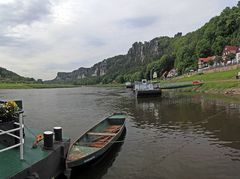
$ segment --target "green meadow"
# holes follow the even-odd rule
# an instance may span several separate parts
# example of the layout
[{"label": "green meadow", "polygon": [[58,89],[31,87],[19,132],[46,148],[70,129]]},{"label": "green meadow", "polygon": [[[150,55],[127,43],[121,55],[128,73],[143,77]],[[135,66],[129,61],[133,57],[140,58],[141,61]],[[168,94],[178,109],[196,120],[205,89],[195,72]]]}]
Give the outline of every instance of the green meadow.
[{"label": "green meadow", "polygon": [[195,90],[200,92],[219,93],[225,93],[230,90],[233,89],[236,91],[240,90],[240,79],[236,79],[236,75],[240,70],[238,67],[238,69],[226,71],[209,73],[197,74],[190,76],[184,76],[178,77],[168,80],[160,81],[160,83],[166,84],[171,83],[188,82],[198,80],[203,81],[201,82],[205,83]]}]

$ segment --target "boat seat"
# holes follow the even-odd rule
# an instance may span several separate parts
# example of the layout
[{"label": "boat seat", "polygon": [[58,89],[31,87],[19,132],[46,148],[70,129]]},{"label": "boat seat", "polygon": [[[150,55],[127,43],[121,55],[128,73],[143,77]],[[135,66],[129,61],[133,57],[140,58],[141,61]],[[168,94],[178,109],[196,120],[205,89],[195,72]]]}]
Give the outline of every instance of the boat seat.
[{"label": "boat seat", "polygon": [[98,141],[94,142],[88,146],[91,147],[101,148],[105,145],[107,144],[105,143],[109,143],[108,142],[112,137],[113,136],[104,136],[104,138]]},{"label": "boat seat", "polygon": [[105,136],[114,136],[117,134],[113,133],[103,133],[91,132],[86,133],[89,135]]},{"label": "boat seat", "polygon": [[119,131],[122,126],[123,125],[111,125],[111,126],[107,128],[104,132],[113,133],[115,133]]}]

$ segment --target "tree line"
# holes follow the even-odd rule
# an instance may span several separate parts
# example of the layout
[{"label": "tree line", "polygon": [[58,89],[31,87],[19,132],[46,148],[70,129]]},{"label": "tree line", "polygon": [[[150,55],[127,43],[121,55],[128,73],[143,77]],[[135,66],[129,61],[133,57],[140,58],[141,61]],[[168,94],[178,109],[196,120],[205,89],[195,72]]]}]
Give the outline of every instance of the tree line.
[{"label": "tree line", "polygon": [[[132,49],[130,49],[127,55],[121,55],[107,59],[106,61],[107,67],[107,71],[104,76],[96,77],[89,77],[85,79],[73,81],[76,84],[85,84],[108,83],[116,82],[121,83],[128,81],[135,81],[140,80],[143,78],[150,79],[150,77],[155,71],[161,77],[165,72],[175,68],[179,75],[197,69],[198,58],[201,58],[211,56],[216,56],[216,60],[221,61],[222,52],[225,45],[233,45],[240,46],[240,0],[237,5],[231,8],[229,7],[225,8],[219,16],[214,17],[201,28],[193,32],[188,33],[184,36],[180,31],[173,37],[159,37],[154,39],[149,42],[142,43],[142,42],[134,43]],[[230,59],[234,57],[229,55]]]}]

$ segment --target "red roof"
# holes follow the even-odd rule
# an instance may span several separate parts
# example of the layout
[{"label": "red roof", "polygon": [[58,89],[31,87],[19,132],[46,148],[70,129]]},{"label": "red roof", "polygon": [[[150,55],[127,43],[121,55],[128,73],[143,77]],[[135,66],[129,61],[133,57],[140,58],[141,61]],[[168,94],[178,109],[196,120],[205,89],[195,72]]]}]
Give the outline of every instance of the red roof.
[{"label": "red roof", "polygon": [[203,58],[199,58],[198,61],[207,62],[213,60],[214,60],[215,56],[209,56],[211,57]]},{"label": "red roof", "polygon": [[224,52],[225,51],[235,52],[235,54],[238,49],[238,46],[225,46],[224,48]]}]

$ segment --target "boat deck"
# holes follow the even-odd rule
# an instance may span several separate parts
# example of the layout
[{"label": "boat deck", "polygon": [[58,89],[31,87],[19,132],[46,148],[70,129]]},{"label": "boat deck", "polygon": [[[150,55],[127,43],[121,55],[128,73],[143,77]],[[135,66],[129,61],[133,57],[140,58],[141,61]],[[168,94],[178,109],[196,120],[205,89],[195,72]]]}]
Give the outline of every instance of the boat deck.
[{"label": "boat deck", "polygon": [[[1,179],[5,179],[10,177],[13,176],[29,167],[35,163],[36,163],[48,156],[52,151],[42,150],[42,146],[41,148],[43,142],[40,142],[37,148],[32,149],[32,145],[35,139],[35,137],[32,133],[36,134],[36,135],[40,133],[35,130],[33,132],[31,128],[31,134],[28,129],[25,129],[25,134],[24,153],[24,160],[20,160],[20,153],[19,148],[16,148],[0,153],[0,177]],[[0,149],[4,147],[0,143]]]},{"label": "boat deck", "polygon": [[73,161],[79,159],[83,157],[91,154],[97,151],[99,149],[97,148],[84,146],[74,145],[72,149],[72,153],[68,156],[68,160]]}]

